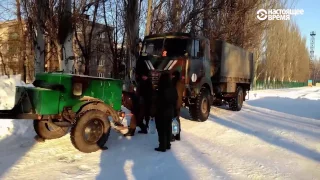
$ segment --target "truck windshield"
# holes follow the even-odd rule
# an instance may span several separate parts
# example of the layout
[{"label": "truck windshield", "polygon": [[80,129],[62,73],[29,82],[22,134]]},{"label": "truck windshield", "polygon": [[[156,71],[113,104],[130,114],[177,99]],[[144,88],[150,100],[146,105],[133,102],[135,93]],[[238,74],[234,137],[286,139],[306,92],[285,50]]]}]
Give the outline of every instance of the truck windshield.
[{"label": "truck windshield", "polygon": [[188,39],[170,38],[163,38],[159,39],[145,40],[144,47],[146,53],[153,56],[160,57],[163,55],[163,51],[166,51],[166,56],[171,57],[176,57],[183,56],[187,51],[188,43]]}]

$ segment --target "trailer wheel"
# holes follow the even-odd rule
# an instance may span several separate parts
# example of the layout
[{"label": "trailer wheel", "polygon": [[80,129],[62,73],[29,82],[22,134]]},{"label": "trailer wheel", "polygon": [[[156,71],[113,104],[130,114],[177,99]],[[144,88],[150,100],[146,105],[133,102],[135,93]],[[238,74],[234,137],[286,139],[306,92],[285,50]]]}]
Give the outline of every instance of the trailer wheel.
[{"label": "trailer wheel", "polygon": [[42,138],[45,139],[57,139],[62,137],[68,133],[69,127],[60,127],[51,125],[48,121],[46,121],[34,120],[33,123],[34,129],[37,135]]},{"label": "trailer wheel", "polygon": [[206,88],[202,88],[198,96],[196,97],[195,104],[189,107],[189,113],[192,119],[195,120],[203,122],[207,120],[209,116],[210,112],[210,107],[211,107],[210,103],[209,94],[208,90]]},{"label": "trailer wheel", "polygon": [[95,109],[91,109],[80,113],[77,118],[76,124],[72,127],[71,132],[71,136],[70,136],[73,146],[80,151],[85,153],[89,153],[97,151],[100,149],[102,149],[104,145],[107,141],[110,133],[111,126],[107,114],[99,110]]},{"label": "trailer wheel", "polygon": [[236,111],[240,111],[242,109],[243,103],[244,95],[243,91],[241,87],[237,87],[236,95],[237,95],[236,97],[231,100],[230,105],[231,110]]}]

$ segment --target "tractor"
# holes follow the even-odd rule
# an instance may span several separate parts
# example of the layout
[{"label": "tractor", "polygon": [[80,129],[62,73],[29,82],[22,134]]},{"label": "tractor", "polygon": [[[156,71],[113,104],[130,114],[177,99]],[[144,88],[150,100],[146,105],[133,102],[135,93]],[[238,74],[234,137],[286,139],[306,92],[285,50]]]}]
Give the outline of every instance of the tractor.
[{"label": "tractor", "polygon": [[33,120],[33,126],[38,138],[45,140],[60,138],[64,136],[70,131],[70,136],[73,146],[80,151],[86,153],[91,153],[103,148],[108,139],[110,132],[112,126],[122,126],[120,118],[125,116],[121,110],[122,96],[122,90],[123,82],[121,80],[80,75],[68,74],[61,72],[37,73],[32,87],[16,86],[15,97],[15,106],[10,110],[0,110],[0,119],[16,119]]}]

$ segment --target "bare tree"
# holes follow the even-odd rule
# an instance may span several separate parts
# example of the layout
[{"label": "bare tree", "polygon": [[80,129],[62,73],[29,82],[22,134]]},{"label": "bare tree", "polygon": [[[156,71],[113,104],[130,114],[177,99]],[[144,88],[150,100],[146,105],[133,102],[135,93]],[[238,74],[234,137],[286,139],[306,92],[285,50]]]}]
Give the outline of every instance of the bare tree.
[{"label": "bare tree", "polygon": [[145,30],[145,36],[149,35],[150,33],[151,26],[152,12],[152,8],[153,0],[148,0],[148,5],[147,16],[147,20]]},{"label": "bare tree", "polygon": [[26,41],[27,43],[26,35],[24,29],[24,25],[22,21],[21,9],[21,5],[20,0],[16,0],[17,18],[18,21],[19,37],[21,41],[20,42],[20,46],[19,51],[20,49],[19,63],[21,66],[22,74],[22,78],[25,83],[27,81],[27,77],[26,60]]},{"label": "bare tree", "polygon": [[[106,31],[109,44],[107,48],[105,53],[112,57],[109,59],[111,60],[110,64],[112,65],[112,77],[117,78],[121,77],[120,76],[120,69],[121,63],[125,63],[123,61],[125,57],[125,43],[126,37],[124,23],[125,23],[125,19],[124,14],[125,16],[124,7],[124,3],[120,1],[114,0],[116,1],[109,1],[109,3],[103,2],[103,17],[104,23],[107,27],[107,31]],[[109,11],[106,11],[108,7]]]},{"label": "bare tree", "polygon": [[[76,0],[74,0],[73,3],[73,7],[74,11],[73,16],[73,24],[75,31],[75,36],[77,44],[81,50],[81,54],[84,59],[85,69],[84,74],[89,76],[90,62],[91,55],[94,49],[93,46],[94,42],[93,44],[94,39],[97,34],[95,30],[97,21],[97,15],[99,6],[101,2],[101,0],[95,0],[91,1],[83,0],[76,2]],[[88,15],[87,14],[91,8],[93,8],[92,15],[92,20],[89,19],[90,16]]]},{"label": "bare tree", "polygon": [[139,1],[137,0],[132,0],[128,1],[124,0],[124,5],[126,14],[125,15],[126,38],[127,46],[126,45],[127,50],[127,54],[128,56],[126,64],[128,65],[127,70],[127,72],[131,72],[133,67],[135,67],[135,63],[137,56],[137,49],[136,47],[138,43],[139,27],[139,20],[138,13]]}]

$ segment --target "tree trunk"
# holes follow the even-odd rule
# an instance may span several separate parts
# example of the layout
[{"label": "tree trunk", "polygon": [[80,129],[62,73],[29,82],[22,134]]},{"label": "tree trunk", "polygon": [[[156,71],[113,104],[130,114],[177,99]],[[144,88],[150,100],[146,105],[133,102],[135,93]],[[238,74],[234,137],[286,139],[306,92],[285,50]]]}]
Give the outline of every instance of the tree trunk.
[{"label": "tree trunk", "polygon": [[3,71],[4,75],[9,75],[9,73],[7,71],[7,67],[5,61],[4,63],[4,59],[2,54],[0,51],[0,57],[3,68]]},{"label": "tree trunk", "polygon": [[84,75],[90,75],[90,69],[89,71],[90,67],[90,58],[87,54],[83,54],[83,57],[85,61],[85,66]]},{"label": "tree trunk", "polygon": [[152,8],[152,6],[153,0],[148,0],[148,4],[147,19],[145,31],[145,36],[149,35],[150,34],[151,24]]},{"label": "tree trunk", "polygon": [[73,43],[72,39],[73,35],[72,23],[71,12],[71,0],[66,0],[66,1],[63,8],[64,8],[62,19],[60,22],[59,29],[59,37],[62,48],[62,62],[58,64],[60,65],[58,69],[62,70],[67,73],[74,73],[74,62]]},{"label": "tree trunk", "polygon": [[19,62],[21,66],[22,73],[22,77],[21,75],[23,81],[26,82],[26,36],[24,31],[24,27],[22,22],[21,13],[21,7],[20,0],[16,0],[17,17],[19,29],[19,37],[21,41],[19,45],[20,53],[20,57]]},{"label": "tree trunk", "polygon": [[129,59],[128,57],[129,62],[126,63],[130,66],[128,66],[127,72],[131,72],[132,68],[135,67],[136,55],[136,47],[138,40],[138,29],[139,25],[138,8],[138,0],[130,0],[126,6],[126,23],[127,41],[128,53]]},{"label": "tree trunk", "polygon": [[35,62],[34,64],[35,74],[38,73],[44,72],[45,53],[45,44],[43,28],[41,27],[42,25],[42,21],[44,14],[42,7],[43,1],[39,0],[36,1],[37,13],[37,20],[38,22],[36,28],[36,43],[34,47],[35,49]]},{"label": "tree trunk", "polygon": [[[195,35],[196,33],[196,19],[194,16],[193,19],[191,21],[191,33]],[[196,4],[196,1],[198,0],[193,0],[193,10],[191,11],[195,11],[196,7],[195,8]]]},{"label": "tree trunk", "polygon": [[120,72],[119,71],[118,61],[115,56],[115,59],[113,60],[114,64],[113,62],[113,68],[112,69],[113,73],[111,74],[113,74],[113,78],[114,78],[118,79],[119,77],[119,73],[116,72]]},{"label": "tree trunk", "polygon": [[35,46],[35,64],[34,62],[35,69],[35,73],[39,73],[44,72],[44,63],[45,59],[44,50],[45,47],[44,36],[42,29],[39,24],[37,27],[36,32],[37,30],[36,42],[37,42]]},{"label": "tree trunk", "polygon": [[[205,10],[204,12],[203,23],[203,35],[208,38],[210,37],[208,37],[209,33],[209,26],[210,16],[210,12],[209,10]],[[203,5],[203,9],[209,9],[207,8],[212,7],[213,3],[212,5],[212,0],[204,0]]]}]

